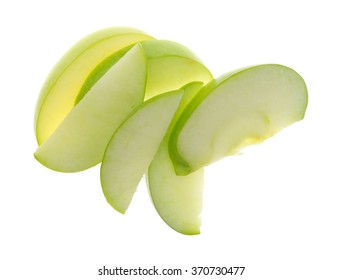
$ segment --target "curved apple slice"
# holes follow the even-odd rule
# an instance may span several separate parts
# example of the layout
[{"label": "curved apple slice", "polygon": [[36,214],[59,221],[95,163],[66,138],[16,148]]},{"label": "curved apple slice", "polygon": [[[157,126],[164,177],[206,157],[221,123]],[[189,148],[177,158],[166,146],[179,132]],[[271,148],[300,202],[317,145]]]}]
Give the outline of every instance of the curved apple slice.
[{"label": "curved apple slice", "polygon": [[184,109],[203,85],[204,84],[195,82],[184,87],[184,95],[172,121],[168,129],[168,131],[153,160],[148,170],[147,181],[151,198],[158,213],[165,223],[178,232],[183,234],[192,235],[200,233],[201,220],[200,216],[202,208],[202,197],[204,185],[204,173],[203,168],[186,176],[177,176],[174,169],[168,150],[168,144],[170,133],[179,116]]},{"label": "curved apple slice", "polygon": [[96,66],[92,72],[89,75],[84,82],[75,100],[75,106],[76,106],[95,84],[100,80],[102,76],[122,58],[135,44],[122,48],[121,50],[120,50],[111,55]]},{"label": "curved apple slice", "polygon": [[148,76],[146,88],[145,100],[163,92],[182,87],[184,85],[191,82],[196,81],[200,81],[204,83],[207,83],[213,79],[210,74],[203,65],[196,61],[190,59],[178,57],[164,57],[160,58],[148,60]]},{"label": "curved apple slice", "polygon": [[124,214],[130,203],[138,185],[142,177],[147,170],[165,134],[176,109],[183,94],[182,90],[162,94],[147,101],[137,108],[134,114],[130,115],[114,134],[107,148],[102,161],[101,170],[101,181],[103,192],[108,202],[113,208]]},{"label": "curved apple slice", "polygon": [[296,121],[303,119],[307,105],[307,90],[304,80],[293,70],[284,66],[271,64],[255,66],[229,74],[211,82],[200,91],[183,112],[175,126],[170,137],[169,146],[170,154],[177,174],[185,175],[224,157],[247,145],[261,142]]},{"label": "curved apple slice", "polygon": [[73,46],[60,60],[52,70],[41,90],[36,106],[34,122],[37,141],[39,145],[45,141],[54,131],[74,106],[75,100],[83,84],[88,76],[98,64],[112,54],[125,47],[141,41],[154,39],[152,37],[139,30],[127,27],[114,27],[101,30],[87,36]]},{"label": "curved apple slice", "polygon": [[145,57],[140,45],[136,45],[96,83],[78,105],[74,107],[53,134],[39,147],[35,153],[35,158],[48,168],[58,171],[65,172],[77,172],[91,167],[99,163],[102,159],[106,147],[113,133],[131,111],[143,102],[146,78],[146,64]]},{"label": "curved apple slice", "polygon": [[202,82],[205,84],[213,79],[212,75],[197,56],[188,48],[176,42],[165,40],[155,40],[153,41],[146,41],[142,43],[147,59],[147,80],[145,98],[146,99],[161,93],[177,89],[185,85],[194,81]]},{"label": "curved apple slice", "polygon": [[[148,40],[141,43],[143,50],[144,50],[147,62],[147,80],[146,85],[145,100],[162,93],[178,89],[184,85],[194,81],[199,81],[206,83],[213,79],[209,70],[205,67],[197,56],[189,49],[183,45],[169,40]],[[76,101],[76,103],[84,97],[87,92],[106,71],[115,64],[124,53],[128,51],[131,46],[129,46],[110,56],[97,66],[88,77],[80,91]]]}]

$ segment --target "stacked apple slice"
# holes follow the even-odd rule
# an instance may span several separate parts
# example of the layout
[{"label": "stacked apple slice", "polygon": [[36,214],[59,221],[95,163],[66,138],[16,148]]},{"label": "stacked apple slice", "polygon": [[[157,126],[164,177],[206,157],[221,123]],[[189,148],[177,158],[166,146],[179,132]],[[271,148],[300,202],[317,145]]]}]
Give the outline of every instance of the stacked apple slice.
[{"label": "stacked apple slice", "polygon": [[161,218],[173,229],[184,234],[199,234],[201,224],[200,219],[204,177],[203,168],[211,163],[235,152],[244,146],[261,142],[294,122],[303,119],[307,105],[307,91],[304,80],[293,70],[285,66],[273,64],[260,65],[238,70],[215,79],[197,56],[183,45],[168,40],[157,40],[143,32],[132,28],[117,27],[98,31],[77,43],[59,62],[52,71],[43,87],[37,103],[35,118],[36,137],[39,146],[34,154],[37,160],[50,169],[62,172],[79,172],[101,163],[101,183],[103,192],[108,202],[113,208],[122,213],[126,212],[142,177],[146,174],[149,191],[154,205]]}]

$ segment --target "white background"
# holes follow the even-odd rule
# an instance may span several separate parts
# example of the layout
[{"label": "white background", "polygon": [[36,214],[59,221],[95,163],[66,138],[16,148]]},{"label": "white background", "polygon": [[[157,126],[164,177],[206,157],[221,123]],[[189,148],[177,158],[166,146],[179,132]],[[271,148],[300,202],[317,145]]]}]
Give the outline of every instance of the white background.
[{"label": "white background", "polygon": [[[342,279],[342,192],[341,165],[342,77],[341,8],[337,1],[291,1],[220,1],[216,0],[200,1],[175,0],[169,1],[100,1],[2,1],[0,5],[1,50],[0,55],[1,101],[0,246],[0,279],[100,279],[96,271],[103,266],[134,268],[138,267],[181,268],[190,270],[192,266],[246,266],[245,274],[231,279],[267,280],[272,279]],[[149,199],[144,183],[141,184],[129,210],[125,215],[117,214],[106,202],[101,191],[98,167],[76,174],[64,174],[51,171],[39,164],[33,156],[36,146],[33,128],[34,107],[42,84],[53,65],[70,46],[87,34],[105,27],[125,25],[141,29],[157,38],[175,40],[191,48],[205,63],[215,76],[237,68],[260,63],[277,63],[287,65],[301,74],[307,83],[309,94],[309,104],[304,121],[297,123],[260,145],[245,150],[242,155],[227,158],[207,168],[202,223],[202,233],[198,236],[185,236],[175,232],[165,225],[156,213]],[[193,277],[189,275],[170,279],[225,279],[230,277]],[[129,279],[133,277],[110,277],[106,278]]]}]

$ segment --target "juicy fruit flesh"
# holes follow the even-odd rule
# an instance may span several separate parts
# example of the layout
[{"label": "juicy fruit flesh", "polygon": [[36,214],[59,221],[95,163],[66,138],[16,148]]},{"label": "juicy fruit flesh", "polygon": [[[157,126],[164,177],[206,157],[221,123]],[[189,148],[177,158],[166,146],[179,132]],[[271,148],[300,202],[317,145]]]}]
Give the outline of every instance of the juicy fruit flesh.
[{"label": "juicy fruit flesh", "polygon": [[[145,100],[146,100],[161,93],[178,89],[184,85],[194,81],[199,81],[206,83],[213,79],[210,72],[190,50],[182,45],[172,41],[160,40],[148,40],[141,43],[147,60],[147,79],[145,95]],[[83,98],[86,93],[106,71],[109,68],[118,61],[131,46],[129,46],[115,53],[106,59],[97,66],[87,78],[76,99],[76,103]]]},{"label": "juicy fruit flesh", "polygon": [[54,170],[65,172],[77,172],[91,167],[99,163],[102,159],[106,147],[113,133],[116,129],[133,109],[142,103],[144,94],[146,75],[146,62],[140,44],[133,48],[116,64],[111,68],[72,111],[68,115],[48,140],[43,143],[36,151],[35,156],[41,163]]},{"label": "juicy fruit flesh", "polygon": [[107,147],[101,166],[101,182],[103,191],[106,198],[113,208],[122,213],[125,213],[130,203],[140,181],[152,160],[166,132],[175,111],[184,91],[180,90],[160,95],[142,104],[118,129],[113,136]]},{"label": "juicy fruit flesh", "polygon": [[114,52],[119,50],[130,44],[145,40],[149,40],[153,38],[145,34],[121,34],[107,37],[90,45],[75,57],[62,69],[57,72],[53,70],[48,78],[46,83],[43,87],[40,98],[38,100],[36,108],[35,121],[36,136],[38,144],[40,144],[47,140],[62,121],[74,106],[75,100],[84,82],[96,65]]},{"label": "juicy fruit flesh", "polygon": [[158,150],[148,170],[147,181],[151,198],[157,211],[166,224],[178,232],[183,234],[192,235],[200,233],[201,220],[200,216],[202,207],[202,197],[204,185],[204,170],[201,169],[186,176],[177,176],[170,158],[168,148],[168,143],[170,134],[174,125],[184,109],[203,85],[202,83],[192,83],[183,87],[185,92],[180,104],[170,125],[168,132]]},{"label": "juicy fruit flesh", "polygon": [[146,93],[145,99],[151,98],[161,92],[165,92],[182,87],[184,85],[194,81],[199,81],[205,83],[209,82],[212,78],[211,74],[205,66],[194,60],[182,57],[171,57],[156,58],[148,60],[148,74],[146,88]]},{"label": "juicy fruit flesh", "polygon": [[173,165],[168,153],[168,144],[166,140],[162,144],[149,168],[148,175],[148,181],[150,194],[156,209],[163,220],[173,229],[183,234],[192,235],[199,234],[201,222],[200,215],[202,207],[202,197],[204,185],[204,170],[201,169],[186,176],[176,176]]},{"label": "juicy fruit flesh", "polygon": [[125,55],[134,45],[130,45],[128,46],[123,48],[113,54],[105,59],[95,67],[95,68],[88,76],[84,82],[79,92],[75,101],[75,105],[82,100],[82,99],[89,91],[107,71]]},{"label": "juicy fruit flesh", "polygon": [[262,65],[260,66],[252,67],[227,77],[217,84],[207,86],[208,92],[205,87],[197,96],[183,114],[174,130],[173,138],[170,142],[170,150],[174,154],[173,159],[177,173],[183,175],[193,171],[232,153],[244,145],[261,142],[292,123],[303,118],[307,104],[307,92],[305,84],[301,77],[291,69],[278,65]]},{"label": "juicy fruit flesh", "polygon": [[[100,30],[82,39],[65,54],[51,71],[39,94],[34,117],[36,138],[39,146],[35,154],[36,159],[48,168],[63,172],[75,172],[87,169],[101,162],[101,182],[104,195],[111,206],[124,214],[145,171],[150,195],[156,210],[165,223],[179,233],[191,235],[200,233],[204,173],[202,168],[248,145],[262,142],[282,129],[304,117],[307,104],[307,90],[303,79],[291,69],[280,65],[260,65],[229,73],[214,80],[210,72],[191,50],[175,42],[164,40],[157,40],[136,28],[117,27]],[[178,91],[160,94],[172,90]]]}]

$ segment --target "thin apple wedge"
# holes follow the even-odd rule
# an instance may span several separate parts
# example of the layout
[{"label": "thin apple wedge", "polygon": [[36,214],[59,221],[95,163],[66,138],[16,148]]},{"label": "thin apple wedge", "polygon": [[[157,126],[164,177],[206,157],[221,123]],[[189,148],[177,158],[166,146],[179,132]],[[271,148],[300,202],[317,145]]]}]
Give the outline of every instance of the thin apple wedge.
[{"label": "thin apple wedge", "polygon": [[269,64],[247,68],[221,77],[207,84],[196,96],[182,113],[171,134],[169,144],[169,151],[177,174],[186,175],[226,156],[234,153],[239,149],[249,144],[259,143],[275,134],[282,129],[304,118],[308,100],[307,90],[304,80],[293,70],[285,66]]},{"label": "thin apple wedge", "polygon": [[183,87],[184,91],[184,95],[172,121],[168,129],[168,131],[153,160],[148,169],[147,180],[150,196],[158,213],[165,223],[178,232],[187,235],[194,235],[200,233],[202,204],[202,199],[204,184],[204,173],[203,168],[186,176],[177,176],[174,170],[172,162],[169,155],[168,146],[169,137],[173,127],[181,113],[203,85],[202,83],[194,82]]},{"label": "thin apple wedge", "polygon": [[48,168],[58,171],[65,172],[75,172],[84,170],[98,164],[102,159],[106,147],[113,133],[131,111],[143,102],[146,78],[146,63],[144,54],[139,44],[135,46],[98,81],[91,89],[88,93],[72,110],[49,138],[43,144],[39,146],[35,153],[35,158]]},{"label": "thin apple wedge", "polygon": [[54,131],[74,106],[75,100],[82,86],[89,75],[98,64],[114,53],[130,45],[146,40],[152,40],[153,38],[142,31],[133,28],[125,27],[112,27],[97,31],[87,36],[78,42],[62,57],[51,71],[46,80],[41,90],[36,106],[34,120],[36,137],[39,145],[43,143]]},{"label": "thin apple wedge", "polygon": [[115,52],[111,55],[98,64],[83,82],[84,82],[78,93],[78,94],[75,100],[75,107],[90,90],[101,78],[101,77],[105,75],[105,73],[117,63],[135,44],[133,44],[125,47]]},{"label": "thin apple wedge", "polygon": [[113,208],[122,213],[125,213],[131,201],[139,183],[157,151],[178,106],[180,100],[183,94],[183,90],[179,90],[159,95],[146,101],[131,114],[115,132],[108,145],[103,158],[101,168],[101,181],[103,192],[108,202]]},{"label": "thin apple wedge", "polygon": [[167,40],[155,40],[142,42],[142,43],[147,59],[147,72],[148,70],[145,98],[146,99],[150,98],[160,93],[177,89],[189,83],[196,81],[202,82],[205,84],[213,79],[212,75],[210,72],[202,62],[190,49],[179,43]]}]

